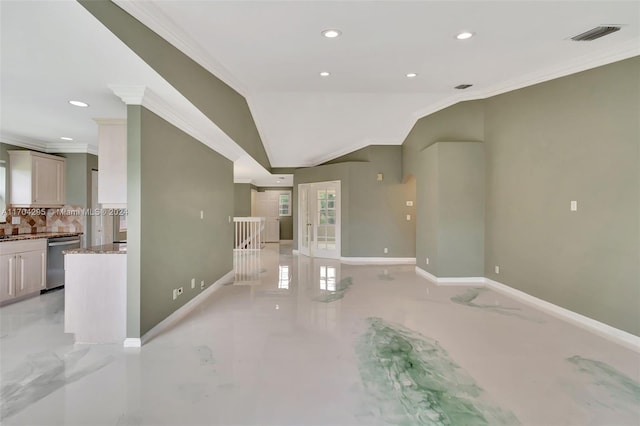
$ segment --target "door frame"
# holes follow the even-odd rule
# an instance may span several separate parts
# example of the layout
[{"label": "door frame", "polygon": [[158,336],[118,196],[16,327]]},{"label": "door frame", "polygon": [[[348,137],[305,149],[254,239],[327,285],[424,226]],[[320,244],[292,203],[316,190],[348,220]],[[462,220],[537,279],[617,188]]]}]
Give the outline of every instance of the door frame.
[{"label": "door frame", "polygon": [[[335,259],[340,259],[341,255],[341,212],[342,208],[341,197],[341,181],[331,181],[307,183],[298,185],[298,207],[297,211],[298,223],[298,245],[299,253],[311,257],[315,257]],[[336,199],[335,250],[332,251],[319,249],[317,245],[318,226],[317,191],[328,186],[336,188]],[[304,246],[303,241],[304,234],[303,230],[305,226],[311,226],[312,230],[308,235],[309,239],[307,247]],[[307,191],[307,203],[306,210],[302,206],[303,197],[300,195],[305,188]],[[306,211],[309,219],[309,223],[301,214]]]}]

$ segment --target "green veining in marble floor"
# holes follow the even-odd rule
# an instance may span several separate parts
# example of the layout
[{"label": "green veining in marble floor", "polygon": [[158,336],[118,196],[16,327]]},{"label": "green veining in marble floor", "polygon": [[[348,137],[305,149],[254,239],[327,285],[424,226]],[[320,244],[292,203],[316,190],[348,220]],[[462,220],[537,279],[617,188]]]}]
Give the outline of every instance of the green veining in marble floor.
[{"label": "green veining in marble floor", "polygon": [[479,303],[475,300],[482,294],[490,290],[483,288],[470,288],[463,293],[453,296],[450,300],[454,303],[474,308],[488,311],[504,315],[511,316],[539,323],[544,323],[544,321],[540,319],[529,317],[520,313],[520,308],[502,306],[498,304],[487,304]]},{"label": "green veining in marble floor", "polygon": [[436,426],[453,425],[518,425],[519,421],[512,413],[497,406],[488,401],[487,395],[464,370],[455,363],[437,341],[421,335],[400,325],[389,323],[379,318],[369,318],[367,331],[360,340],[357,346],[360,374],[364,385],[373,400],[369,405],[373,415],[390,424],[401,425],[432,425]]}]

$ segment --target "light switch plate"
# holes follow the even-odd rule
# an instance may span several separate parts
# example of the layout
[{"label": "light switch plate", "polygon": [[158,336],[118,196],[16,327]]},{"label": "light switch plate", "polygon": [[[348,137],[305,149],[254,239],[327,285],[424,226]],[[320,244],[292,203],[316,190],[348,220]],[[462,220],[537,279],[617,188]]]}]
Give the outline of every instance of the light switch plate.
[{"label": "light switch plate", "polygon": [[409,214],[406,215],[406,220],[409,221],[411,220],[411,215]]},{"label": "light switch plate", "polygon": [[413,201],[406,201],[406,206],[411,207],[413,206]]},{"label": "light switch plate", "polygon": [[570,204],[570,210],[573,211],[577,211],[578,207],[577,205],[577,201],[571,201]]}]

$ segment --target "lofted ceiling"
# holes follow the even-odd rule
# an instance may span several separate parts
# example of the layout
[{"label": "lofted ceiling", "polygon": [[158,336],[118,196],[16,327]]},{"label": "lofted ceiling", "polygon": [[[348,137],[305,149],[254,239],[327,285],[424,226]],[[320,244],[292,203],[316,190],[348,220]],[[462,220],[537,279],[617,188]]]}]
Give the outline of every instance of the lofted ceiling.
[{"label": "lofted ceiling", "polygon": [[[273,167],[298,167],[315,165],[370,144],[401,144],[417,119],[461,100],[482,98],[640,54],[640,2],[636,1],[260,1],[177,0],[141,1],[114,1],[120,6],[246,97]],[[0,130],[4,141],[43,143],[52,151],[67,149],[71,143],[61,143],[59,136],[73,136],[75,147],[95,148],[97,133],[93,118],[124,117],[126,107],[108,86],[145,86],[154,96],[153,107],[192,129],[192,134],[237,163],[237,181],[268,182],[276,178],[257,166],[239,147],[78,4],[74,1],[0,2],[2,25]],[[622,24],[622,30],[592,42],[571,42],[570,37],[599,25]],[[343,34],[333,40],[321,36],[322,29],[338,28]],[[83,111],[65,103],[75,97],[92,105]],[[457,40],[455,36],[463,30],[476,34],[468,40]],[[453,88],[462,82],[474,85],[462,92]],[[414,78],[405,77],[410,72],[419,74]],[[321,70],[332,74],[321,78]]]}]

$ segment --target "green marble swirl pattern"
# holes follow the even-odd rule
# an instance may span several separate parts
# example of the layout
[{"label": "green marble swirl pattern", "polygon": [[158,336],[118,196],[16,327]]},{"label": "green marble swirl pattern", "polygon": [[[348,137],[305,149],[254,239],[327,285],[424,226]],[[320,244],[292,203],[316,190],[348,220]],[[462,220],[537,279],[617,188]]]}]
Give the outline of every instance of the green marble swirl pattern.
[{"label": "green marble swirl pattern", "polygon": [[473,379],[452,360],[446,351],[435,340],[428,338],[399,325],[389,323],[379,318],[368,318],[368,331],[360,339],[356,349],[358,355],[360,375],[365,388],[373,400],[368,408],[374,416],[388,424],[412,426],[417,425],[451,426],[502,425],[514,426],[520,423],[512,413],[488,402],[486,393],[475,383]]}]

